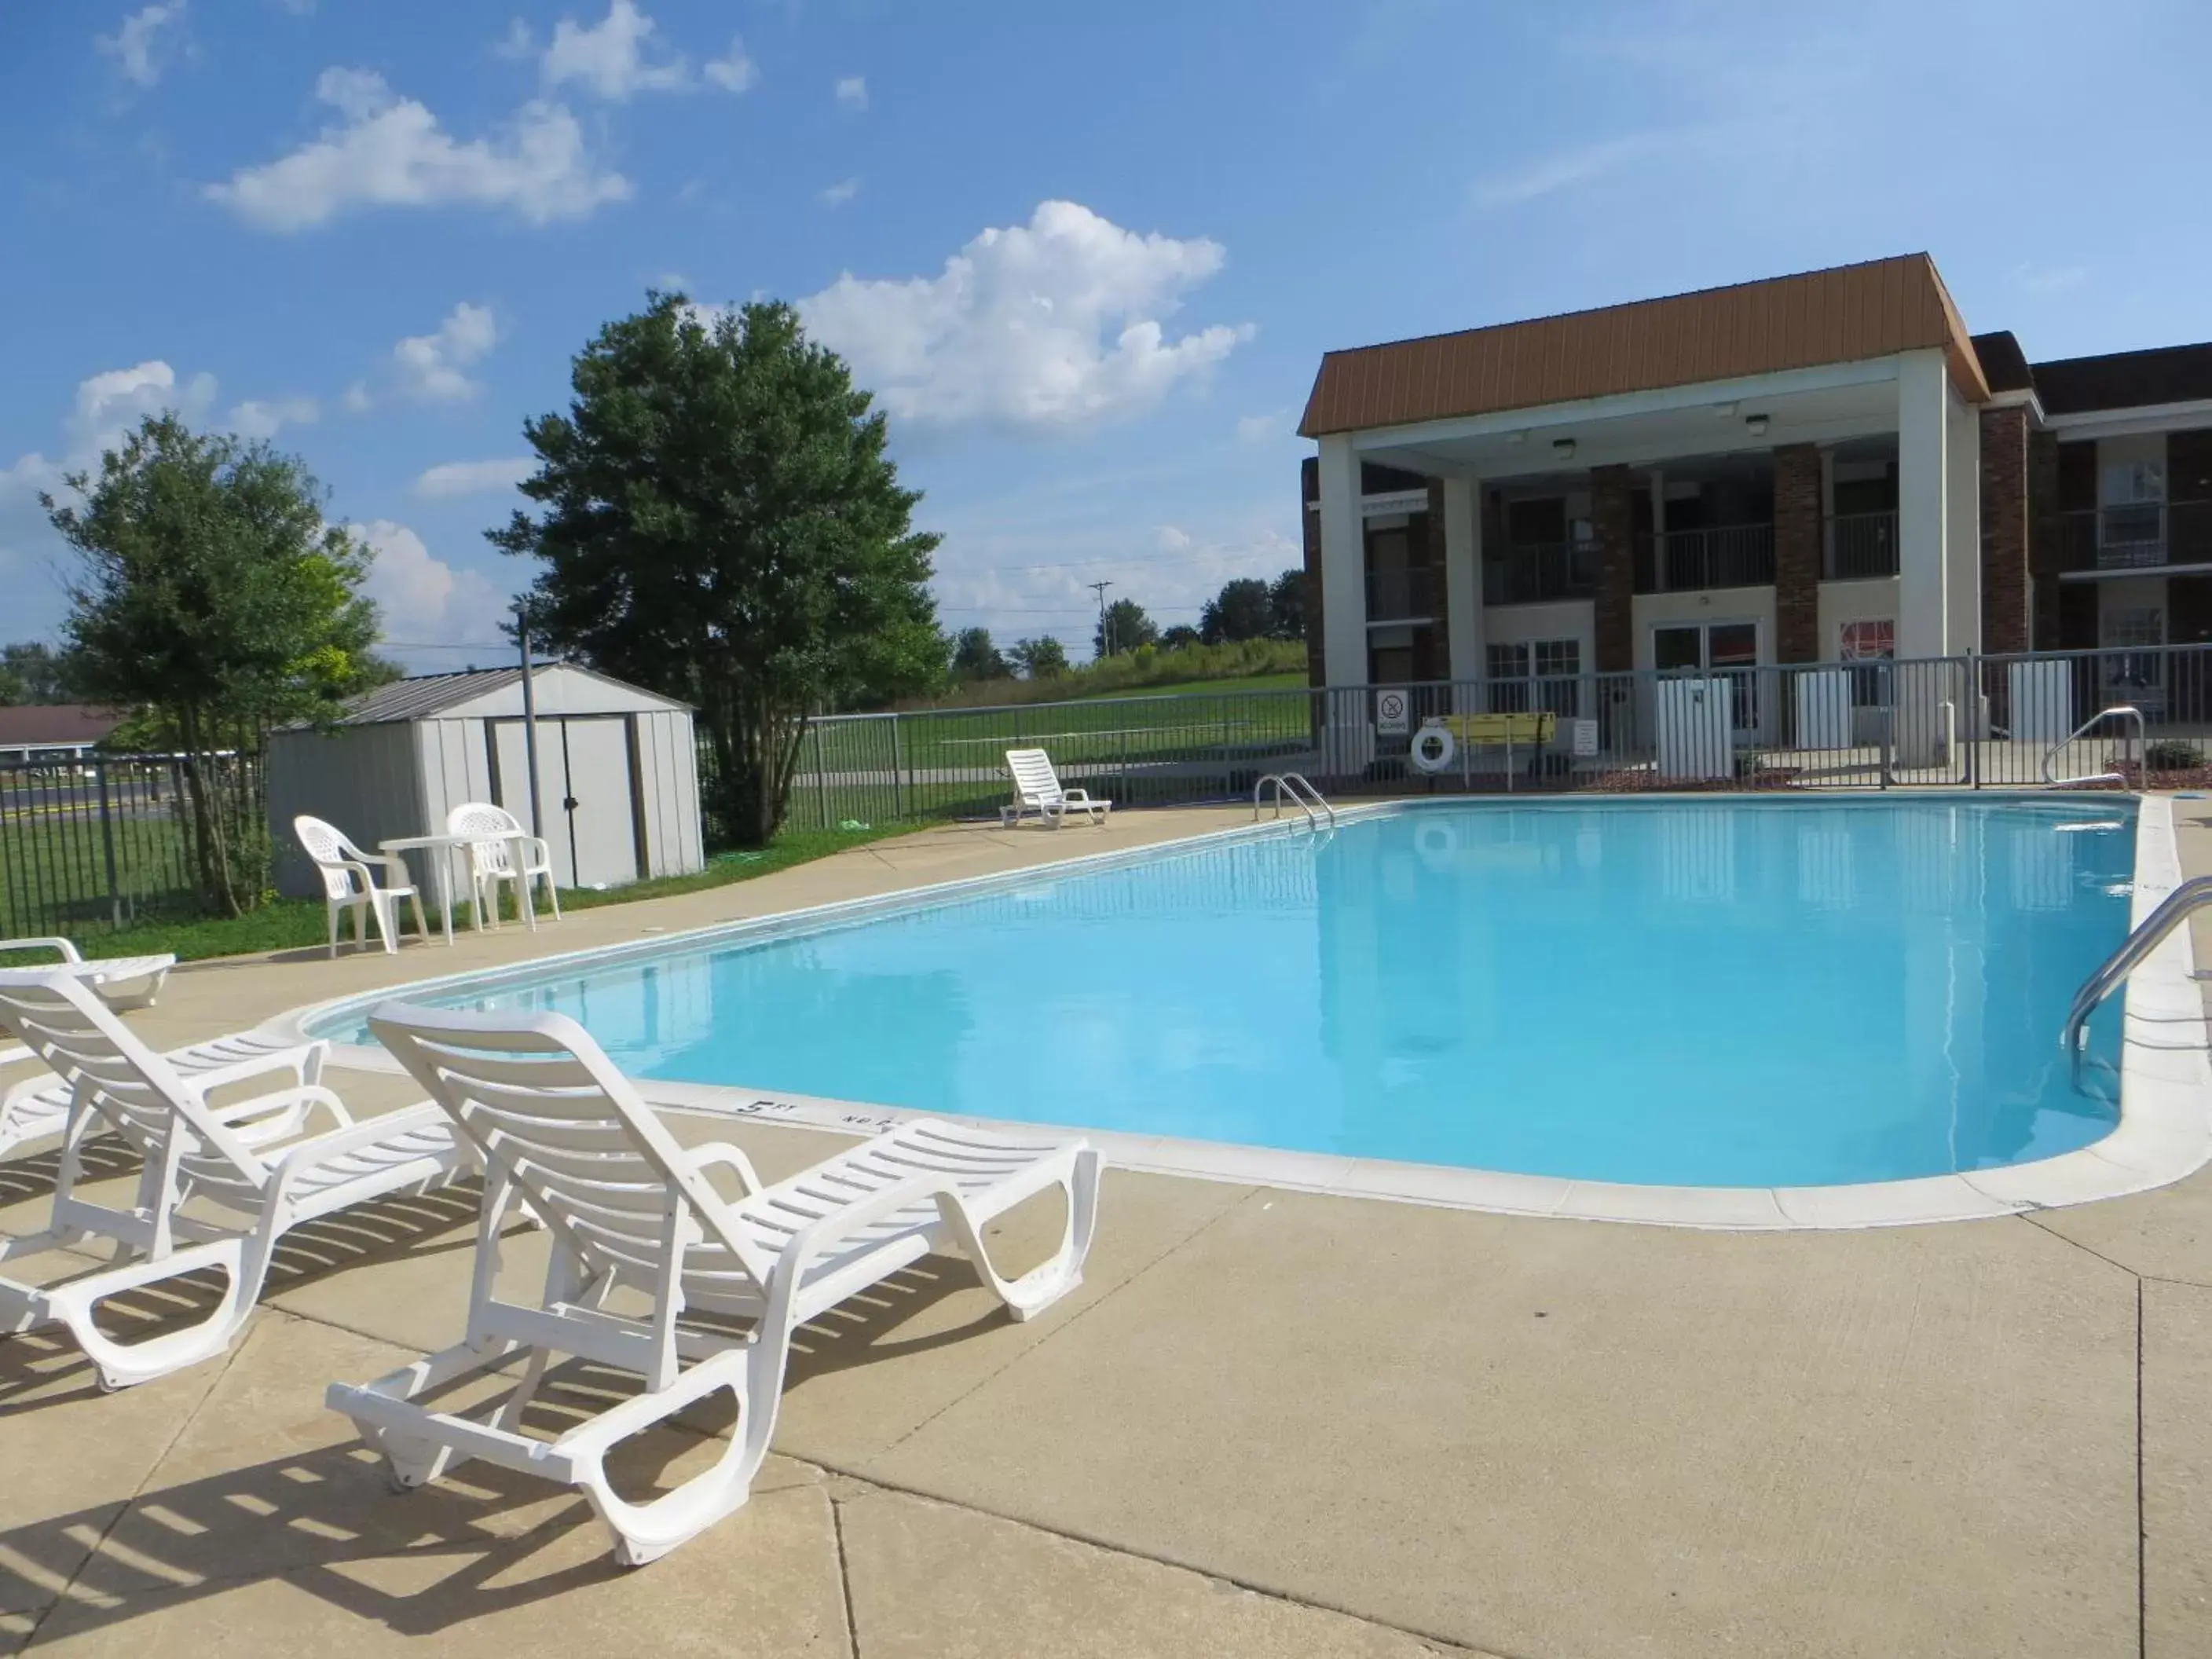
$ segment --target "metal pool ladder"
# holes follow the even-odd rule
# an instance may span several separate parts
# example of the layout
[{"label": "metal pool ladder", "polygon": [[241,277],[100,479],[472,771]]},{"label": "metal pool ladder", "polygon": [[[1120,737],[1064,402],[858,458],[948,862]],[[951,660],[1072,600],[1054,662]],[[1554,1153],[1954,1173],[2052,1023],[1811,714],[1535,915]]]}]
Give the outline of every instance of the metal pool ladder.
[{"label": "metal pool ladder", "polygon": [[1294,771],[1266,775],[1255,784],[1253,799],[1255,822],[1261,814],[1263,794],[1272,787],[1275,817],[1281,816],[1285,798],[1303,811],[1310,825],[1320,826],[1324,821],[1332,830],[1336,826],[1337,816],[1334,808],[1304,775]]},{"label": "metal pool ladder", "polygon": [[2124,981],[2151,951],[2195,911],[2212,904],[2212,875],[2188,878],[2172,891],[2081,985],[2073,1001],[2062,1039],[2063,1047],[2074,1056],[2078,1073],[2085,1026],[2096,1008]]},{"label": "metal pool ladder", "polygon": [[2101,710],[2046,750],[2040,766],[2044,781],[2048,787],[2066,787],[2096,783],[2116,782],[2126,786],[2130,782],[2126,775],[2116,771],[2064,779],[2052,775],[2052,763],[2057,756],[2106,719],[2116,717],[2133,721],[2135,732],[2134,757],[2139,771],[2146,757],[2147,730],[2143,714],[2133,705],[2118,705]]}]

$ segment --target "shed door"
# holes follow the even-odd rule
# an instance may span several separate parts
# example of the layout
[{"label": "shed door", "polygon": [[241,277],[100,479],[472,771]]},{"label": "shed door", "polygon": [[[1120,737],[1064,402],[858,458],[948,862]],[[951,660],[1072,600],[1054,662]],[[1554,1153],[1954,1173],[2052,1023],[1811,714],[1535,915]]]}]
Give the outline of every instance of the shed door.
[{"label": "shed door", "polygon": [[[638,878],[634,799],[626,725],[623,716],[541,715],[538,720],[538,766],[544,820],[538,832],[550,845],[556,881],[567,886],[597,887],[624,884]],[[525,725],[519,718],[494,721],[497,748],[498,803],[527,825],[531,818]]]}]

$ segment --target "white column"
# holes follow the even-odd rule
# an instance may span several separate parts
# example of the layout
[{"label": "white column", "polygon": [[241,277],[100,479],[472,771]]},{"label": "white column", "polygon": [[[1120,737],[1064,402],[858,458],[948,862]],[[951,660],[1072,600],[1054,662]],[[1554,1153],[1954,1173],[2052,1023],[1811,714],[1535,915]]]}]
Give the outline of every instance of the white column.
[{"label": "white column", "polygon": [[1948,652],[1955,655],[1978,649],[1980,644],[1979,427],[1978,413],[1949,383],[1946,376],[1947,442],[1947,501],[1946,610]]},{"label": "white column", "polygon": [[[1896,647],[1898,658],[1908,661],[1943,656],[1948,648],[1947,549],[1949,531],[1948,384],[1944,353],[1934,349],[1901,355],[1898,386],[1899,589]],[[1897,761],[1906,767],[1932,767],[1948,750],[1951,688],[1939,668],[1914,665],[1898,672],[1893,738]]]},{"label": "white column", "polygon": [[1905,354],[1900,361],[1898,389],[1899,605],[1896,644],[1900,659],[1943,655],[1950,638],[1946,613],[1946,546],[1948,527],[1948,402],[1949,396],[1944,353],[1937,349]]},{"label": "white column", "polygon": [[1443,525],[1446,568],[1447,640],[1450,678],[1460,684],[1480,681],[1485,675],[1483,628],[1482,557],[1479,480],[1448,476],[1443,481]]},{"label": "white column", "polygon": [[1322,627],[1325,678],[1329,685],[1364,684],[1368,672],[1364,549],[1360,507],[1360,466],[1349,434],[1323,435],[1319,443],[1319,478]]}]

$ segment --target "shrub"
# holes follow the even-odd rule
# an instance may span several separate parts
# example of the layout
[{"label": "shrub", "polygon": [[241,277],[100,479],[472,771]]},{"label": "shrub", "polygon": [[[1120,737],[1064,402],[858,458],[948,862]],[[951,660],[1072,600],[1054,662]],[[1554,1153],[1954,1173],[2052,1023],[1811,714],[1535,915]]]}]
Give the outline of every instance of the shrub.
[{"label": "shrub", "polygon": [[2151,771],[2185,771],[2196,769],[2203,764],[2203,754],[2195,744],[2166,738],[2148,744],[2144,750],[2144,764]]}]

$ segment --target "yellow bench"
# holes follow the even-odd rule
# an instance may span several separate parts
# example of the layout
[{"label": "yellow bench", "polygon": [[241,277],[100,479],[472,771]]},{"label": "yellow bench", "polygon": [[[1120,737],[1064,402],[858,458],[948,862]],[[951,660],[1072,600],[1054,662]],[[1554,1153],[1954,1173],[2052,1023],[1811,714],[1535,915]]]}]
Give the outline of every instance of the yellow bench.
[{"label": "yellow bench", "polygon": [[1551,743],[1556,732],[1557,716],[1551,711],[1536,712],[1474,714],[1442,716],[1435,722],[1450,732],[1455,742],[1467,746],[1498,745],[1540,745]]}]

